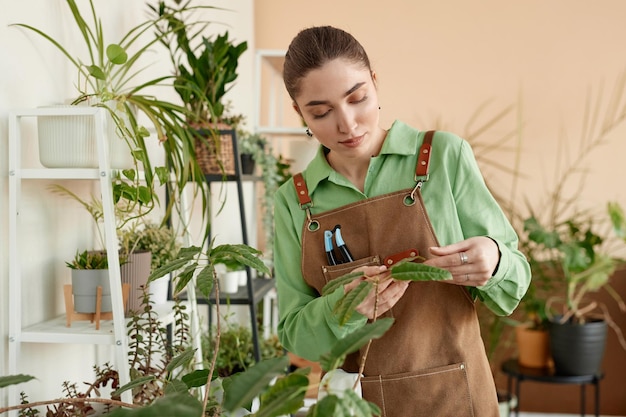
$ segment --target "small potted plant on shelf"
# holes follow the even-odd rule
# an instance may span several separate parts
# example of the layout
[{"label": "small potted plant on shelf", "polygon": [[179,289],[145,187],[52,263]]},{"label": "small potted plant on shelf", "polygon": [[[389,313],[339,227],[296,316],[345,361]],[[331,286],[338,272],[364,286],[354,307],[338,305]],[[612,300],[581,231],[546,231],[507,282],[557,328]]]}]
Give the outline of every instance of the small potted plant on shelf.
[{"label": "small potted plant on shelf", "polygon": [[[121,253],[128,255],[133,254],[137,265],[129,266],[136,272],[141,265],[141,272],[132,274],[137,281],[131,284],[131,295],[128,310],[140,308],[143,288],[148,287],[148,292],[154,304],[162,304],[167,300],[170,277],[168,276],[152,282],[148,285],[148,278],[151,273],[174,258],[181,246],[175,231],[167,225],[160,225],[142,217],[128,227],[118,231]],[[125,275],[123,270],[121,275]]]},{"label": "small potted plant on shelf", "polygon": [[109,281],[108,260],[106,252],[100,251],[85,251],[77,252],[72,261],[65,263],[71,270],[71,276],[74,311],[78,313],[96,313],[97,292],[99,286],[101,289],[101,305],[100,312],[108,312],[112,311],[111,297],[111,291]]}]

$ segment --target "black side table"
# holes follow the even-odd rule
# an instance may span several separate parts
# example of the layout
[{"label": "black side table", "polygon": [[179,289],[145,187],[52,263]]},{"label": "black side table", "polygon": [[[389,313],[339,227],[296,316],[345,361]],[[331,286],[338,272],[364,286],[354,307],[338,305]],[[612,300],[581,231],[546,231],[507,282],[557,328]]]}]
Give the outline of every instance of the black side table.
[{"label": "black side table", "polygon": [[601,373],[588,375],[574,376],[556,374],[553,368],[532,368],[520,366],[517,359],[509,359],[503,363],[501,369],[508,377],[508,388],[509,392],[513,392],[513,380],[515,380],[515,394],[517,398],[517,404],[515,408],[516,416],[519,416],[519,410],[521,401],[520,390],[520,383],[526,380],[556,384],[577,384],[581,386],[581,392],[580,396],[581,406],[580,410],[581,416],[585,416],[586,401],[585,394],[585,386],[589,384],[594,385],[595,389],[595,416],[599,417],[599,409],[600,399],[599,382],[605,376]]}]

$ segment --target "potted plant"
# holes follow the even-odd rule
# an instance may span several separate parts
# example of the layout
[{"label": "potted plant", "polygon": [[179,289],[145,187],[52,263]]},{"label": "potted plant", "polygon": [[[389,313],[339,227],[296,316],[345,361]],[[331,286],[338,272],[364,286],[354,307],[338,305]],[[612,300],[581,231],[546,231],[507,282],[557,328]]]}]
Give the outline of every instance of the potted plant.
[{"label": "potted plant", "polygon": [[148,278],[151,273],[174,258],[180,248],[176,233],[166,225],[160,225],[141,217],[131,224],[117,232],[121,253],[125,255],[129,261],[122,266],[122,277],[133,280],[130,284],[131,292],[127,315],[132,310],[138,310],[141,306],[143,289],[147,288],[153,302],[157,304],[163,304],[167,299],[170,276],[167,276],[152,282],[148,285]]},{"label": "potted plant", "polygon": [[[161,183],[167,183],[170,168],[176,172],[174,185],[182,187],[191,177],[192,156],[179,148],[178,143],[192,140],[186,123],[190,116],[185,107],[158,98],[147,91],[163,86],[173,77],[168,74],[145,80],[140,79],[141,72],[146,67],[145,56],[147,51],[167,35],[167,31],[154,38],[145,37],[166,19],[167,15],[149,18],[132,28],[116,43],[106,43],[102,24],[92,0],[88,2],[88,12],[83,12],[75,0],[66,0],[86,52],[75,53],[48,34],[37,28],[23,23],[16,23],[11,26],[23,28],[42,37],[58,49],[76,71],[78,78],[75,83],[78,87],[78,95],[71,104],[84,104],[105,108],[114,132],[108,135],[112,143],[122,142],[128,150],[125,154],[130,155],[133,169],[123,171],[123,175],[114,186],[116,194],[146,204],[155,198],[152,188],[155,173]],[[147,150],[148,129],[137,122],[142,114],[149,121],[159,140],[164,143],[169,162],[176,161],[174,165],[167,168],[161,166],[153,168]],[[78,141],[69,141],[70,150],[57,151],[58,155],[71,155],[78,146]],[[145,184],[141,184],[136,169],[144,173],[141,177]],[[92,143],[84,146],[89,149],[96,149],[91,137]],[[71,162],[64,161],[63,166],[72,166]],[[42,119],[44,127],[47,119]],[[90,129],[83,125],[82,130]],[[62,132],[66,136],[72,133]],[[122,168],[128,168],[124,162]],[[85,133],[78,132],[79,137]]]},{"label": "potted plant", "polygon": [[72,261],[65,263],[71,270],[71,276],[74,312],[81,313],[96,313],[97,293],[98,286],[101,288],[101,312],[112,312],[111,293],[109,281],[108,262],[106,252],[100,251],[86,251],[77,252]]},{"label": "potted plant", "polygon": [[[525,232],[520,232],[520,250],[527,255],[531,269],[532,279],[527,291],[521,300],[518,308],[510,317],[499,317],[498,321],[513,328],[518,361],[520,365],[533,368],[544,368],[553,366],[551,356],[548,330],[549,326],[549,315],[547,309],[547,303],[554,288],[554,283],[543,263],[538,261],[535,257],[535,250],[532,243],[526,238]],[[530,224],[530,218],[525,223]]]},{"label": "potted plant", "polygon": [[597,372],[603,357],[608,324],[612,326],[626,350],[626,345],[620,328],[614,325],[604,305],[590,298],[591,293],[604,290],[612,295],[619,304],[623,306],[621,299],[610,285],[610,278],[617,265],[617,260],[608,253],[605,244],[606,237],[602,236],[599,231],[598,220],[590,212],[575,212],[563,220],[543,225],[534,215],[527,219],[524,225],[529,250],[527,254],[534,271],[541,271],[553,284],[556,293],[548,299],[548,314],[552,316],[549,321],[550,347],[555,366],[558,372],[571,375],[593,374]]},{"label": "potted plant", "polygon": [[[156,27],[158,41],[166,47],[174,68],[174,88],[180,97],[187,112],[187,121],[194,127],[182,140],[181,147],[195,158],[194,170],[196,174],[233,174],[235,153],[232,136],[219,131],[236,129],[237,125],[241,120],[241,115],[227,116],[225,111],[227,104],[223,98],[237,77],[238,60],[247,49],[247,41],[236,43],[231,40],[227,31],[214,37],[205,37],[203,31],[209,23],[197,19],[193,14],[196,10],[189,6],[191,0],[187,0],[182,6],[177,8],[169,6],[163,1],[159,1],[158,6],[152,8],[159,23]],[[168,165],[178,166],[179,162],[169,157],[170,152],[166,151]]]}]

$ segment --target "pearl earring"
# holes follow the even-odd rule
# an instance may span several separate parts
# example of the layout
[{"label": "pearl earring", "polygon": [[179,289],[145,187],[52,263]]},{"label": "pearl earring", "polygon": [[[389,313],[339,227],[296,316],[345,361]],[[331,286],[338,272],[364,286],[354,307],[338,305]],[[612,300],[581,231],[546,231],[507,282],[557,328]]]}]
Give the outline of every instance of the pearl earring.
[{"label": "pearl earring", "polygon": [[306,128],[305,132],[307,136],[311,138],[312,136],[313,138],[313,133],[311,132],[309,128]]}]

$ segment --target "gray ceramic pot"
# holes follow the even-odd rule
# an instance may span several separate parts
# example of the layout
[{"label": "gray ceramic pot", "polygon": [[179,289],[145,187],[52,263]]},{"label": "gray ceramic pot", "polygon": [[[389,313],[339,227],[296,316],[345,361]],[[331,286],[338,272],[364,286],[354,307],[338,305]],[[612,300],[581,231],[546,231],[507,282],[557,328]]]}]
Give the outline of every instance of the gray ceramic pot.
[{"label": "gray ceramic pot", "polygon": [[72,285],[72,290],[74,301],[74,311],[80,313],[96,313],[96,301],[97,287],[102,286],[102,299],[101,312],[112,312],[110,284],[108,269],[92,270],[86,270],[72,269],[71,273]]}]

